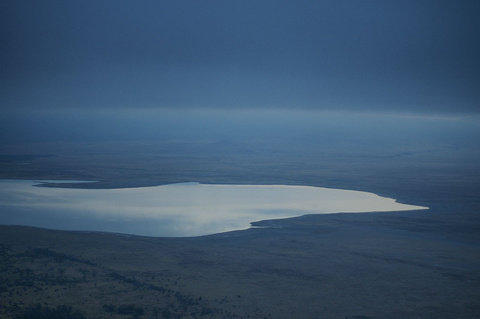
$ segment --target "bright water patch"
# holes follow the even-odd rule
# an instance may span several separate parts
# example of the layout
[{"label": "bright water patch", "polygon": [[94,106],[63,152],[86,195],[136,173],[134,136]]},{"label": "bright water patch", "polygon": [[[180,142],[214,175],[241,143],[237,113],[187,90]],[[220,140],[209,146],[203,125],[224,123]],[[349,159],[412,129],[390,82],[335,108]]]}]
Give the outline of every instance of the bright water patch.
[{"label": "bright water patch", "polygon": [[402,204],[393,199],[381,197],[373,193],[305,186],[265,185],[214,185],[194,183],[182,183],[151,187],[108,189],[84,189],[35,187],[33,181],[3,180],[0,184],[0,223],[43,227],[56,229],[117,232],[150,236],[196,236],[249,228],[251,222],[263,220],[293,217],[309,214],[323,214],[343,212],[371,212],[427,209],[427,207]]}]

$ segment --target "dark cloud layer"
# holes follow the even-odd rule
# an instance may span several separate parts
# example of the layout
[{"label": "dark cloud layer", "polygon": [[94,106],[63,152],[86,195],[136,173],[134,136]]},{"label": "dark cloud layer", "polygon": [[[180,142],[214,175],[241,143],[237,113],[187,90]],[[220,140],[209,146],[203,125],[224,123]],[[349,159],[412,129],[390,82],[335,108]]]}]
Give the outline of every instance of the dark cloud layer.
[{"label": "dark cloud layer", "polygon": [[0,3],[1,43],[1,108],[98,108],[109,107],[218,108],[288,108],[369,111],[467,113],[479,111],[480,91],[480,40],[479,5],[477,1],[206,1],[8,1]]}]

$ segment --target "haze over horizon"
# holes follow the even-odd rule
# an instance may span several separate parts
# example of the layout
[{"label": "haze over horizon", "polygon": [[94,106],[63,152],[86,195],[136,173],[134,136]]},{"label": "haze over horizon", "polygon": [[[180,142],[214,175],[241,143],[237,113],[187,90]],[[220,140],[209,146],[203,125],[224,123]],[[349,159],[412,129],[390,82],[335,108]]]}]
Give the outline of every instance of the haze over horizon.
[{"label": "haze over horizon", "polygon": [[321,126],[337,131],[353,127],[379,130],[402,126],[409,119],[406,130],[435,122],[437,132],[443,127],[461,129],[467,127],[468,134],[478,136],[480,101],[480,24],[478,20],[480,5],[475,1],[255,1],[90,1],[74,2],[53,0],[41,1],[8,1],[0,5],[0,31],[2,42],[0,82],[1,133],[3,142],[24,142],[53,140],[110,139],[171,139],[201,135],[208,137],[255,135],[277,134],[286,127],[298,132]]}]

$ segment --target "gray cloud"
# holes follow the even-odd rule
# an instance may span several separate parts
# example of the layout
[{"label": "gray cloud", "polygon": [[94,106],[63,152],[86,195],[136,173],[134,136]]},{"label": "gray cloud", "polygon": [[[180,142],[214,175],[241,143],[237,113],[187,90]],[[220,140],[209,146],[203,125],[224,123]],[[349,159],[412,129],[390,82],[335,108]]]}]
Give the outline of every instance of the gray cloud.
[{"label": "gray cloud", "polygon": [[110,107],[217,108],[290,108],[332,110],[462,113],[478,112],[480,85],[479,5],[472,1],[193,1],[3,1],[0,12],[2,49],[1,56],[1,108],[97,108]]}]

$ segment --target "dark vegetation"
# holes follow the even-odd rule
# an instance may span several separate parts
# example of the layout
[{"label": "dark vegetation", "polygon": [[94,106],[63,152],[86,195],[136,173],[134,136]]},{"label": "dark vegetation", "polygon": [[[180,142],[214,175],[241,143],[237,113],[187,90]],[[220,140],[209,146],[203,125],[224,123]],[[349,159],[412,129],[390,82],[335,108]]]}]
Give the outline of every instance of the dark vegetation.
[{"label": "dark vegetation", "polygon": [[43,306],[39,303],[29,307],[24,311],[22,315],[17,316],[18,319],[85,319],[85,316],[81,314],[81,312],[72,310],[72,307],[64,305],[58,306],[56,308],[52,309],[47,306]]},{"label": "dark vegetation", "polygon": [[282,220],[258,221],[254,225],[267,227],[194,238],[152,238],[115,234],[59,231],[16,226],[0,226],[0,318],[198,318],[328,318],[368,319],[391,318],[478,318],[480,314],[480,224],[478,195],[480,188],[480,159],[476,148],[443,145],[426,150],[421,147],[407,147],[403,150],[371,149],[364,145],[347,151],[292,145],[288,152],[282,151],[282,145],[218,142],[160,143],[97,143],[12,145],[3,149],[6,160],[0,161],[1,178],[99,180],[101,183],[57,185],[63,187],[105,187],[142,186],[187,181],[215,183],[298,184],[369,191],[412,204],[431,207],[429,211],[355,214],[315,215]]},{"label": "dark vegetation", "polygon": [[[211,314],[221,314],[229,318],[229,313],[221,310],[207,307],[200,297],[195,298],[174,289],[155,284],[146,278],[138,279],[133,276],[126,276],[114,270],[87,260],[44,248],[34,248],[23,251],[14,249],[9,245],[2,245],[0,288],[0,292],[5,294],[9,301],[6,308],[7,312],[15,314],[15,318],[86,318],[79,309],[73,311],[72,306],[60,303],[62,300],[70,304],[83,303],[87,300],[71,300],[67,297],[72,291],[76,295],[84,291],[89,293],[87,299],[93,298],[92,290],[102,300],[110,300],[115,295],[114,303],[105,303],[100,309],[99,304],[89,306],[96,311],[102,311],[111,315],[128,316],[134,318],[143,317],[146,313],[158,317],[159,313],[162,317],[181,318],[185,312],[193,315],[205,316]],[[136,291],[141,292],[140,305],[126,303],[129,299],[120,297],[119,293],[115,291],[118,286],[122,290],[129,290],[134,296]],[[143,300],[146,293],[155,293],[156,303],[147,305]],[[42,295],[47,299],[54,299],[52,307],[44,303]],[[25,300],[36,301],[36,303],[30,303],[25,307]],[[117,303],[124,298],[125,303]],[[14,303],[10,300],[19,300]]]}]

